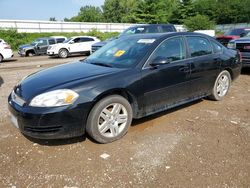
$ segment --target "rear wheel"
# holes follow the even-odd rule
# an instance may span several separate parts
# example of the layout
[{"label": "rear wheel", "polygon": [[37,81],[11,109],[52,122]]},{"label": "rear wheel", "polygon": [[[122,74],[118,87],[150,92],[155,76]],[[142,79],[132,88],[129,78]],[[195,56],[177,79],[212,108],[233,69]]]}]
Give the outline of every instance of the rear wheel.
[{"label": "rear wheel", "polygon": [[69,54],[68,50],[66,49],[60,49],[59,51],[59,55],[58,53],[59,57],[63,58],[67,58]]},{"label": "rear wheel", "polygon": [[208,97],[214,100],[219,101],[223,99],[225,97],[229,90],[231,83],[231,77],[230,73],[226,70],[225,70],[221,72],[218,76],[215,82],[214,87],[212,93],[213,94]]},{"label": "rear wheel", "polygon": [[119,139],[124,136],[127,132],[130,125],[131,125],[132,119],[132,110],[131,106],[128,101],[124,98],[118,95],[111,95],[99,101],[92,109],[90,113],[87,121],[86,130],[89,135],[96,141],[100,143],[109,143]]}]

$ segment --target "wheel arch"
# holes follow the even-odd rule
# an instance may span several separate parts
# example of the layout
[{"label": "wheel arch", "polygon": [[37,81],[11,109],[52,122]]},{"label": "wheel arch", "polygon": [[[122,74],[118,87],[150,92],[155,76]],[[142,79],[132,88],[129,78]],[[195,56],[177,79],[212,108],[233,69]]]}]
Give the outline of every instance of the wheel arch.
[{"label": "wheel arch", "polygon": [[27,57],[30,52],[34,54],[35,54],[35,50],[33,49],[28,49],[25,53],[25,57],[26,55]]},{"label": "wheel arch", "polygon": [[97,96],[94,100],[93,106],[92,107],[98,102],[102,99],[109,96],[114,95],[119,95],[125,98],[130,103],[133,113],[133,118],[136,118],[138,113],[139,109],[138,103],[136,97],[131,93],[125,89],[123,88],[115,88],[117,89],[112,89],[104,92]]},{"label": "wheel arch", "polygon": [[232,81],[234,79],[234,75],[232,69],[228,67],[228,68],[223,69],[227,71],[230,73],[231,79]]}]

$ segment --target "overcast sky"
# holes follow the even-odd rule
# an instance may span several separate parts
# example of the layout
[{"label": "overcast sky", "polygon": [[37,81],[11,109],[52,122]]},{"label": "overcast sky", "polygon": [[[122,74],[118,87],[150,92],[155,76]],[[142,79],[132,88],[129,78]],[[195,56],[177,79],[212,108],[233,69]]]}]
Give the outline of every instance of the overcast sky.
[{"label": "overcast sky", "polygon": [[96,6],[100,6],[104,4],[104,0],[0,0],[0,19],[8,19],[31,20],[49,20],[50,17],[54,17],[58,20],[63,20],[65,17],[69,18],[73,16],[77,15],[81,6],[90,5]]}]

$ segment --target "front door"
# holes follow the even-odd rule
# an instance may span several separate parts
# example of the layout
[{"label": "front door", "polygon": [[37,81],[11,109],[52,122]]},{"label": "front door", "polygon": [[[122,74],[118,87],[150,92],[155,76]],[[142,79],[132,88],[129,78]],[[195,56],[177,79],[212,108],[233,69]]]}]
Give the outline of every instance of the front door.
[{"label": "front door", "polygon": [[[191,96],[190,91],[189,83],[190,75],[190,64],[188,60],[186,60],[186,49],[183,37],[179,36],[177,37],[169,38],[162,42],[151,56],[146,67],[142,70],[142,74],[144,94],[144,109],[146,114],[150,114],[159,111],[163,110],[174,105],[183,101]],[[165,59],[165,63],[157,66],[150,66],[150,62],[157,61],[157,59]]]},{"label": "front door", "polygon": [[41,39],[35,48],[35,51],[37,55],[42,54],[46,54],[47,53],[48,45],[48,40],[46,39]]}]

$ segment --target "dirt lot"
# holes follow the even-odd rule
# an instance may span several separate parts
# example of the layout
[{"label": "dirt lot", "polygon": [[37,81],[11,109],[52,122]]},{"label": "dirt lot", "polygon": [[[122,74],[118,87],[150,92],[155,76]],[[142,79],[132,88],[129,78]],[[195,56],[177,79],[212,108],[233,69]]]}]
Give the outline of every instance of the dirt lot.
[{"label": "dirt lot", "polygon": [[[82,137],[74,139],[58,141],[45,141],[31,140],[23,136],[9,121],[7,106],[7,97],[13,87],[22,77],[41,69],[74,60],[84,57],[76,57],[65,59],[49,58],[45,56],[36,57],[17,58],[18,61],[10,61],[0,64],[0,170],[0,187],[96,187],[250,187],[250,70],[246,70],[233,85],[225,100],[218,102],[203,100],[133,122],[128,134],[122,139],[111,144],[101,145],[94,142],[88,138]],[[107,158],[102,158],[105,153]]]}]

